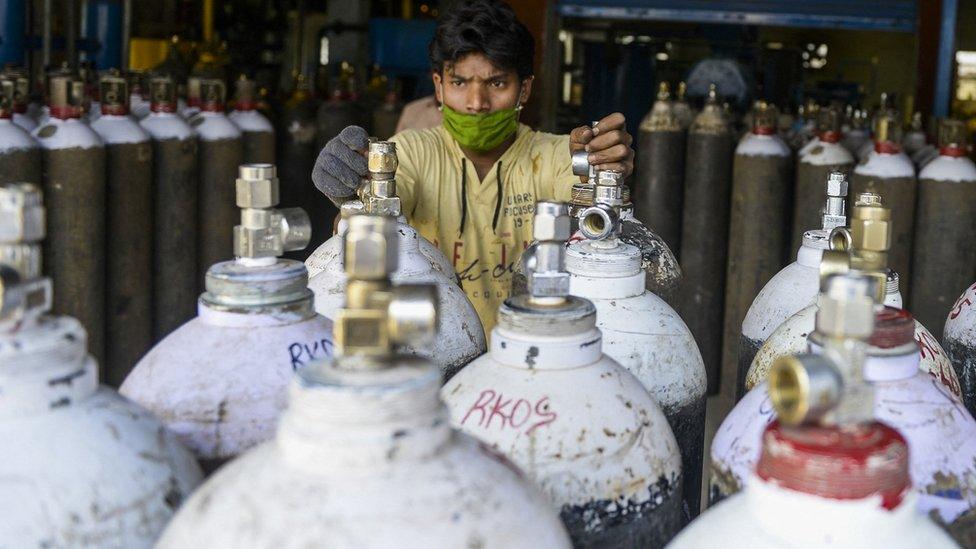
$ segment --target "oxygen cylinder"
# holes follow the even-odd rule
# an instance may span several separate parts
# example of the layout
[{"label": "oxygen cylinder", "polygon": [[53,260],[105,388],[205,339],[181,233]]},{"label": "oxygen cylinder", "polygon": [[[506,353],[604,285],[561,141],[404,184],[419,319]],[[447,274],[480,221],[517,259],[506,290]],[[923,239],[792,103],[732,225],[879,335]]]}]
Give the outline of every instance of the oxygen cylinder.
[{"label": "oxygen cylinder", "polygon": [[[902,299],[898,291],[898,276],[887,268],[892,230],[891,211],[881,204],[881,197],[875,194],[865,193],[858,196],[852,213],[850,230],[835,228],[831,238],[832,242],[843,242],[848,251],[829,250],[823,252],[820,269],[821,275],[851,270],[870,275],[878,279],[879,294],[876,300],[884,305],[902,308]],[[750,390],[765,379],[773,363],[778,357],[802,351],[806,344],[806,335],[813,331],[817,307],[813,304],[799,311],[776,328],[756,354],[745,380],[745,390]],[[915,320],[915,338],[919,345],[921,357],[920,368],[940,381],[956,396],[960,395],[959,382],[945,352],[927,329]]]},{"label": "oxygen cylinder", "polygon": [[316,122],[318,145],[318,150],[324,147],[326,143],[341,132],[346,127],[352,125],[361,126],[363,117],[357,105],[342,89],[336,88],[331,93],[329,99],[321,104],[317,111]]},{"label": "oxygen cylinder", "polygon": [[244,152],[241,130],[224,115],[225,88],[222,81],[215,79],[202,79],[200,83],[201,99],[201,112],[190,121],[198,136],[199,163],[198,180],[199,189],[198,200],[198,267],[202,272],[198,277],[198,285],[209,266],[232,258],[233,229],[238,213],[234,205],[236,167],[242,163]]},{"label": "oxygen cylinder", "polygon": [[402,110],[402,104],[396,91],[391,89],[386,94],[382,103],[375,108],[372,113],[372,134],[382,140],[387,140],[395,134]]},{"label": "oxygen cylinder", "polygon": [[235,82],[236,92],[236,99],[233,111],[227,116],[241,129],[244,148],[244,163],[275,163],[275,140],[274,129],[270,122],[256,107],[255,81],[243,76]]},{"label": "oxygen cylinder", "polygon": [[843,132],[841,143],[855,158],[855,160],[860,160],[856,155],[865,144],[871,141],[868,126],[868,114],[866,110],[860,109],[854,109],[850,121],[850,129]]},{"label": "oxygen cylinder", "polygon": [[774,106],[758,101],[753,110],[753,125],[751,131],[742,138],[736,148],[733,164],[732,190],[723,328],[722,373],[721,378],[732,394],[736,377],[739,336],[743,320],[750,304],[762,288],[781,268],[784,247],[788,241],[786,234],[789,193],[791,150],[776,132],[777,111]]},{"label": "oxygen cylinder", "polygon": [[685,195],[682,218],[681,265],[684,281],[680,287],[676,307],[699,343],[707,374],[709,395],[718,392],[721,360],[722,318],[715,312],[723,309],[726,261],[727,257],[729,200],[731,181],[733,140],[730,126],[713,84],[709,90],[707,99],[702,111],[695,119],[688,132],[686,166],[693,167],[685,172]]},{"label": "oxygen cylinder", "polygon": [[[954,450],[948,440],[938,440],[938,419],[914,425],[895,410],[911,410],[915,420],[941,416],[926,403],[906,404],[898,400],[917,401],[920,391],[936,401],[943,412],[952,415],[952,399],[915,374],[915,368],[903,360],[865,356],[866,340],[881,335],[887,344],[895,336],[901,340],[893,350],[911,356],[911,322],[901,322],[897,328],[882,325],[880,335],[874,326],[873,277],[837,275],[828,278],[817,319],[817,340],[812,353],[781,357],[774,367],[768,387],[757,388],[738,404],[717,434],[715,445],[721,445],[720,456],[734,460],[735,474],[725,471],[727,480],[746,482],[744,489],[711,509],[679,535],[672,548],[706,547],[721,539],[721,545],[739,548],[824,547],[860,548],[919,547],[956,547],[951,538],[916,509],[938,498],[951,505],[958,495],[936,496],[916,483],[920,461],[932,466],[946,455],[929,449]],[[729,445],[727,427],[733,418],[740,420],[736,430],[743,436]],[[864,380],[889,375],[900,380],[866,384]],[[976,426],[970,417],[964,427],[971,431]]]},{"label": "oxygen cylinder", "polygon": [[442,374],[433,363],[396,353],[397,345],[420,347],[434,334],[438,312],[434,284],[392,285],[390,278],[397,267],[398,227],[393,217],[359,214],[349,219],[345,251],[346,301],[338,313],[335,328],[336,358],[317,361],[292,376],[286,409],[273,439],[225,467],[194,495],[170,525],[159,544],[159,549],[205,546],[213,549],[280,545],[346,547],[463,547],[473,543],[486,548],[570,548],[569,541],[555,513],[517,470],[486,446],[449,428],[447,409],[437,395]]},{"label": "oxygen cylinder", "polygon": [[0,83],[0,183],[13,182],[29,182],[40,183],[42,175],[41,168],[41,150],[37,143],[26,130],[13,121],[13,110],[14,82],[4,78]]},{"label": "oxygen cylinder", "polygon": [[187,78],[186,87],[186,102],[178,112],[184,119],[189,120],[201,112],[201,85],[202,77],[192,75]]},{"label": "oxygen cylinder", "polygon": [[825,204],[816,208],[822,212],[820,228],[806,231],[796,255],[796,260],[779,272],[764,286],[750,306],[743,321],[738,353],[738,366],[736,390],[737,399],[745,394],[745,377],[757,353],[771,333],[793,315],[809,305],[814,304],[819,291],[820,265],[823,252],[829,248],[829,238],[832,230],[837,227],[845,227],[847,222],[845,201],[848,191],[848,182],[844,172],[831,172],[826,179],[826,190],[827,198]]},{"label": "oxygen cylinder", "polygon": [[151,113],[139,123],[152,138],[153,157],[152,214],[154,224],[152,252],[153,286],[152,290],[153,340],[158,341],[193,317],[196,310],[197,284],[197,230],[198,224],[197,139],[193,129],[177,114],[176,85],[169,77],[156,77],[150,81]]},{"label": "oxygen cylinder", "polygon": [[517,465],[546,493],[553,508],[558,509],[576,547],[662,547],[683,526],[681,462],[678,445],[659,406],[632,374],[602,352],[602,334],[596,327],[596,307],[588,300],[570,295],[570,276],[565,267],[566,241],[570,236],[570,221],[566,204],[555,202],[537,202],[533,228],[535,243],[524,255],[529,293],[510,297],[499,309],[498,322],[491,335],[491,352],[477,359],[446,383],[440,394],[450,407],[452,424],[502,452]]},{"label": "oxygen cylinder", "polygon": [[[682,279],[681,269],[677,259],[664,241],[634,216],[629,187],[625,185],[622,190],[623,194],[623,204],[620,209],[620,229],[619,240],[640,250],[642,258],[641,267],[645,275],[645,288],[656,295],[669,302],[673,299]],[[586,238],[579,229],[579,216],[581,212],[593,205],[596,182],[596,168],[588,163],[588,153],[579,150],[571,157],[573,174],[588,178],[586,182],[575,183],[571,191],[572,199],[570,209],[572,237],[570,243]],[[512,279],[511,295],[518,295],[526,292],[527,284],[521,261],[515,261]]]},{"label": "oxygen cylinder", "polygon": [[901,129],[896,111],[887,111],[877,117],[874,135],[874,149],[866,160],[856,166],[851,181],[851,192],[856,195],[866,192],[877,193],[884,197],[885,204],[891,211],[892,217],[898,221],[893,227],[891,252],[889,260],[891,268],[901,276],[901,293],[909,300],[911,293],[911,258],[914,251],[912,239],[914,226],[917,188],[915,169],[911,161],[901,149]]},{"label": "oxygen cylinder", "polygon": [[[331,236],[333,231],[333,221],[339,210],[310,183],[310,176],[320,150],[317,146],[315,109],[305,77],[299,73],[296,78],[296,87],[291,96],[285,103],[278,126],[282,130],[277,133],[278,146],[277,156],[280,160],[281,196],[282,204],[289,206],[301,206],[308,212],[312,221],[312,236],[310,248],[314,250]],[[308,252],[301,251],[288,256],[294,259],[305,260]],[[315,274],[310,272],[310,277]]]},{"label": "oxygen cylinder", "polygon": [[106,170],[105,147],[100,137],[86,124],[80,120],[80,97],[71,95],[71,76],[55,75],[49,81],[50,119],[34,131],[33,135],[42,148],[43,184],[47,208],[47,237],[44,247],[44,262],[48,267],[53,286],[53,312],[79,319],[87,334],[89,351],[98,359],[104,358],[105,309],[106,221]]},{"label": "oxygen cylinder", "polygon": [[105,144],[106,162],[106,220],[107,234],[105,275],[106,279],[106,355],[103,376],[110,385],[118,386],[141,356],[152,346],[152,299],[153,277],[152,261],[153,239],[153,170],[151,137],[128,112],[129,95],[126,80],[119,76],[101,76],[99,84],[102,116],[92,123],[92,128]]},{"label": "oxygen cylinder", "polygon": [[692,124],[696,115],[687,100],[686,96],[687,90],[687,84],[683,81],[679,81],[676,92],[676,98],[673,105],[674,110],[680,125],[686,132]]},{"label": "oxygen cylinder", "polygon": [[817,135],[817,123],[820,109],[820,105],[812,98],[807,98],[806,102],[798,107],[798,115],[793,127],[786,135],[785,140],[791,148],[799,153],[804,150]]},{"label": "oxygen cylinder", "polygon": [[976,306],[976,284],[973,284],[959,297],[949,312],[945,325],[943,336],[943,345],[952,363],[961,385],[962,398],[971,415],[976,411]]},{"label": "oxygen cylinder", "polygon": [[[960,408],[960,400],[927,373],[919,371],[920,350],[914,338],[915,322],[907,311],[887,307],[875,312],[875,326],[869,342],[863,377],[875,391],[873,409],[874,417],[902,433],[908,442],[911,477],[921,513],[932,517],[964,547],[973,546],[976,534],[972,519],[976,510],[976,481],[970,473],[976,454],[976,422],[971,415]],[[761,434],[766,425],[776,418],[770,403],[768,382],[764,381],[749,392],[728,415],[716,433],[711,450],[712,483],[710,489],[712,503],[739,491],[754,482],[750,475],[760,456]],[[825,343],[819,328],[809,336],[809,347],[813,352],[822,353]]]},{"label": "oxygen cylinder", "polygon": [[640,249],[620,241],[621,226],[620,212],[623,201],[623,174],[615,171],[598,171],[594,193],[594,204],[580,213],[580,230],[585,239],[571,244],[567,248],[566,269],[570,274],[570,294],[590,300],[595,308],[597,317],[596,327],[602,332],[605,353],[637,378],[662,409],[678,444],[682,459],[684,500],[691,515],[696,517],[700,508],[701,477],[705,419],[706,376],[703,361],[694,337],[679,315],[663,299],[645,290]]},{"label": "oxygen cylinder", "polygon": [[28,105],[30,97],[29,80],[26,73],[20,70],[5,71],[5,77],[9,79],[14,83],[14,87],[12,99],[12,122],[31,133],[37,126],[37,122],[28,113]]},{"label": "oxygen cylinder", "polygon": [[145,71],[139,70],[128,70],[126,73],[130,93],[129,100],[131,116],[138,120],[148,116],[151,111],[151,103],[145,95],[145,88],[143,84],[144,80],[147,76]]},{"label": "oxygen cylinder", "polygon": [[[436,339],[423,348],[406,347],[404,352],[422,357],[437,364],[449,379],[469,362],[484,353],[487,347],[484,331],[478,315],[454,277],[449,278],[439,270],[433,268],[433,261],[420,250],[421,236],[406,223],[398,222],[398,232],[400,236],[398,269],[393,274],[394,281],[431,283],[438,287],[438,304],[441,312]],[[401,218],[400,201],[396,194],[395,172],[398,164],[394,142],[373,141],[368,146],[369,191],[362,194],[365,213]],[[345,283],[342,256],[336,256],[309,280],[309,288],[315,292],[315,311],[335,321],[343,306]]]},{"label": "oxygen cylinder", "polygon": [[918,199],[914,232],[914,252],[912,260],[912,288],[911,303],[913,312],[920,322],[930,327],[936,339],[942,341],[942,330],[946,313],[959,293],[976,278],[976,187],[976,164],[966,156],[967,128],[963,122],[954,120],[942,120],[939,129],[940,156],[926,166],[919,175]]},{"label": "oxygen cylinder", "polygon": [[680,243],[686,133],[671,100],[667,82],[661,82],[655,103],[640,125],[635,191],[635,216],[656,231],[672,250],[679,250]]},{"label": "oxygen cylinder", "polygon": [[792,249],[800,248],[805,233],[809,228],[817,226],[820,222],[822,213],[824,183],[832,172],[841,172],[846,176],[850,175],[854,162],[854,156],[840,143],[841,135],[841,113],[833,108],[822,108],[818,115],[818,135],[808,143],[805,153],[799,155],[796,174],[792,232]]},{"label": "oxygen cylinder", "polygon": [[51,282],[41,274],[41,241],[44,237],[45,217],[39,187],[24,183],[0,184],[0,390],[0,434],[6,442],[0,465],[0,514],[0,539],[12,547],[66,547],[84,545],[149,549],[183,499],[202,481],[202,475],[191,454],[148,412],[98,383],[96,361],[87,353],[85,329],[72,317],[47,315],[51,305]]},{"label": "oxygen cylinder", "polygon": [[912,157],[927,144],[927,136],[924,130],[924,126],[921,112],[916,111],[912,114],[912,118],[909,130],[902,138],[902,147],[905,153],[910,157]]},{"label": "oxygen cylinder", "polygon": [[271,437],[279,414],[286,404],[286,387],[291,374],[312,361],[332,356],[331,321],[314,313],[305,268],[300,262],[279,258],[283,251],[307,245],[310,228],[307,215],[299,209],[273,209],[278,201],[278,183],[273,164],[241,165],[235,188],[241,223],[233,229],[234,260],[214,264],[207,272],[206,290],[200,297],[197,317],[178,328],[147,353],[122,384],[120,392],[152,411],[194,452],[206,471],[211,471],[227,460]]}]

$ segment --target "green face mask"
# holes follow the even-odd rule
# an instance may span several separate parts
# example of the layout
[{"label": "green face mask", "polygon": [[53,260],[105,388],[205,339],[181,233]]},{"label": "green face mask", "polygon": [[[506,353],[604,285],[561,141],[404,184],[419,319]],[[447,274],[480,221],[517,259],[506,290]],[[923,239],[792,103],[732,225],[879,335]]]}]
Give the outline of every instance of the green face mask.
[{"label": "green face mask", "polygon": [[460,113],[443,104],[442,108],[443,118],[443,125],[448,133],[463,147],[477,151],[487,151],[496,148],[506,139],[514,134],[518,127],[518,107],[486,113],[474,114]]}]

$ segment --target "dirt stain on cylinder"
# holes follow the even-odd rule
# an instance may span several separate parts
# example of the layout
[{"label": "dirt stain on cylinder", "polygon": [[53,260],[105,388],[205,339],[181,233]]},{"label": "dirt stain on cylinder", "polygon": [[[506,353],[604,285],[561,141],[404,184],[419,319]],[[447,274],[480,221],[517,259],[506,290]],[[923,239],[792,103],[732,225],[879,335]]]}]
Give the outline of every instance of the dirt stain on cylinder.
[{"label": "dirt stain on cylinder", "polygon": [[117,387],[142,355],[152,346],[152,244],[153,240],[152,169],[152,147],[150,141],[138,143],[121,143],[106,145],[106,201],[107,223],[106,272],[106,355],[103,379],[108,383]]},{"label": "dirt stain on cylinder", "polygon": [[47,236],[43,244],[43,259],[46,272],[53,282],[53,314],[72,316],[79,320],[87,331],[89,352],[102,362],[105,358],[105,323],[106,207],[105,150],[100,146],[89,148],[44,149],[42,153],[43,163],[43,188],[47,222]]},{"label": "dirt stain on cylinder", "polygon": [[198,200],[197,169],[197,139],[192,137],[185,140],[167,139],[153,142],[154,162],[154,177],[153,196],[154,216],[153,267],[155,277],[153,287],[153,336],[158,341],[195,316],[198,293],[197,274],[197,223]]}]

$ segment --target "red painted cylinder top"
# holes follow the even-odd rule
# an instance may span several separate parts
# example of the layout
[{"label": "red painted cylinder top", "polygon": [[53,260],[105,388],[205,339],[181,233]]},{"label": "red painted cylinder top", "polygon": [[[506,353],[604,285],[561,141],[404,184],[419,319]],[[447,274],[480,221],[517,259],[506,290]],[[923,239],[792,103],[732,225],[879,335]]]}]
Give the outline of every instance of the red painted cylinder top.
[{"label": "red painted cylinder top", "polygon": [[756,471],[759,477],[790,490],[836,500],[856,500],[880,495],[882,507],[889,510],[897,507],[911,485],[907,443],[898,431],[879,422],[853,426],[825,426],[806,425],[794,427],[780,425],[777,420],[767,427],[763,437],[763,449]]}]

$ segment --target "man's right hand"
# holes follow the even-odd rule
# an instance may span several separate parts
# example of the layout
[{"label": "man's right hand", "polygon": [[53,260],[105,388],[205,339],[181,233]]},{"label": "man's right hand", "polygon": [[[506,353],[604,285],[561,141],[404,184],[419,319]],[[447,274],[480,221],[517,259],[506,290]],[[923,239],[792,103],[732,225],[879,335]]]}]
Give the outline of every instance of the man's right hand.
[{"label": "man's right hand", "polygon": [[334,201],[354,195],[361,181],[367,174],[367,166],[366,153],[368,149],[368,134],[363,128],[356,126],[348,126],[326,144],[320,153],[312,170],[312,180],[318,190]]}]

